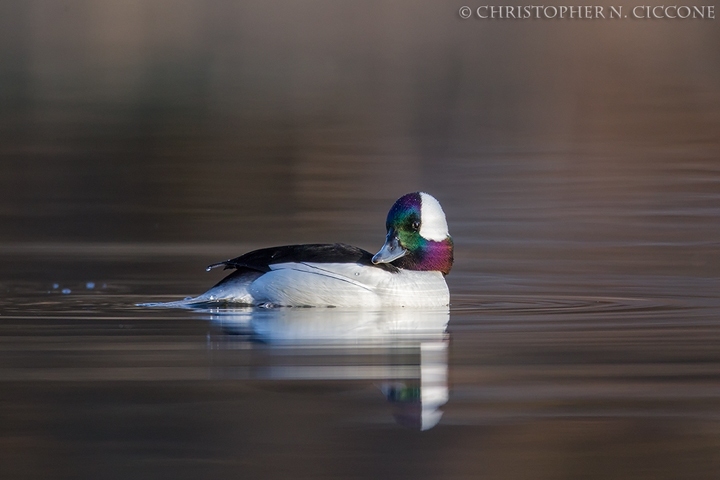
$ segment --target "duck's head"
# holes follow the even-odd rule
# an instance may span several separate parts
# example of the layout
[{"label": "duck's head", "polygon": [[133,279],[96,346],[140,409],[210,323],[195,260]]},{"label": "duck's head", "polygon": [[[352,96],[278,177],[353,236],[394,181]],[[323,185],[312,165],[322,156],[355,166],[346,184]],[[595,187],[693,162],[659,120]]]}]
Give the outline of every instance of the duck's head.
[{"label": "duck's head", "polygon": [[415,192],[404,195],[396,201],[389,211],[386,222],[387,234],[386,241],[380,251],[372,257],[373,263],[391,263],[397,267],[410,270],[433,271],[440,271],[445,275],[449,273],[453,262],[453,243],[449,234],[445,215],[438,201],[429,194],[422,192]]}]

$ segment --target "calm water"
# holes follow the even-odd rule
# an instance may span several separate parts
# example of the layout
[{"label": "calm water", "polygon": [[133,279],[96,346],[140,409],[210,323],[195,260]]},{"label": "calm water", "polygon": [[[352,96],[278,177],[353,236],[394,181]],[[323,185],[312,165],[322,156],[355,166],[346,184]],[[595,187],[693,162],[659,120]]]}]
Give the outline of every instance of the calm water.
[{"label": "calm water", "polygon": [[[717,22],[462,22],[452,2],[315,2],[302,8],[295,2],[117,2],[48,1],[4,2],[0,8],[0,412],[0,478],[257,478],[716,479],[720,473],[720,65]],[[448,279],[453,303],[447,311],[367,311],[332,309],[249,309],[194,311],[138,308],[136,303],[177,299],[203,292],[223,275],[204,266],[258,247],[301,242],[347,242],[375,252],[383,243],[385,213],[397,196],[422,188],[443,204],[456,246],[456,264]]]}]

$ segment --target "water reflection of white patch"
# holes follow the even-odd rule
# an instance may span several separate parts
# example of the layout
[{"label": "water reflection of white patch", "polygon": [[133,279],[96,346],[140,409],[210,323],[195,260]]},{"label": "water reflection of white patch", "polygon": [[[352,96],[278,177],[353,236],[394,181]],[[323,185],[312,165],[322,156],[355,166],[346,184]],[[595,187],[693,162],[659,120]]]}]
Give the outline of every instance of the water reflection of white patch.
[{"label": "water reflection of white patch", "polygon": [[[408,427],[425,430],[437,425],[442,415],[441,406],[448,402],[447,326],[449,314],[448,308],[436,310],[396,309],[369,311],[341,309],[289,308],[240,308],[209,311],[213,329],[209,337],[209,348],[220,353],[214,364],[214,373],[225,378],[235,378],[278,381],[296,380],[321,381],[366,380],[376,382],[392,406],[393,414],[397,422]],[[239,366],[232,360],[232,351],[247,348],[260,352],[261,359]]]},{"label": "water reflection of white patch", "polygon": [[406,383],[400,382],[387,382],[380,388],[394,407],[394,415],[398,423],[414,428],[425,430],[432,428],[440,421],[443,412],[439,408],[448,401],[449,397],[447,382],[448,375],[447,352],[447,340],[437,342],[424,342],[420,344],[420,382],[419,387],[415,387],[415,382]]}]

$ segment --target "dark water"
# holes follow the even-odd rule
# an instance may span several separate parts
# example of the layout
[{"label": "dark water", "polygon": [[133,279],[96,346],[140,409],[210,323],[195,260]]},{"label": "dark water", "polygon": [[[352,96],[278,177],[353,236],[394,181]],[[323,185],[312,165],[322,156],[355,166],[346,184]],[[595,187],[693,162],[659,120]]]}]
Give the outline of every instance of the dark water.
[{"label": "dark water", "polygon": [[[50,0],[0,2],[0,478],[259,478],[716,479],[720,473],[720,61],[718,21],[462,21],[453,2],[95,2]],[[193,311],[138,308],[135,303],[177,299],[203,292],[223,275],[204,266],[262,246],[306,242],[347,242],[375,252],[382,245],[386,210],[399,195],[421,189],[434,194],[444,206],[456,247],[456,263],[448,279],[452,299],[449,311],[377,312],[308,309]]]}]

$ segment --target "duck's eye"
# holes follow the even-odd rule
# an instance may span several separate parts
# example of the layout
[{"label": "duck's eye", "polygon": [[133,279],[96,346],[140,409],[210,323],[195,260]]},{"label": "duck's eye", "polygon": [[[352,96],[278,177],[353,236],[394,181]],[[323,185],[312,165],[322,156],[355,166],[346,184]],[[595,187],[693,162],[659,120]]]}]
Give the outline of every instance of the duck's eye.
[{"label": "duck's eye", "polygon": [[414,231],[418,231],[420,228],[420,222],[418,221],[414,221],[411,226]]}]

